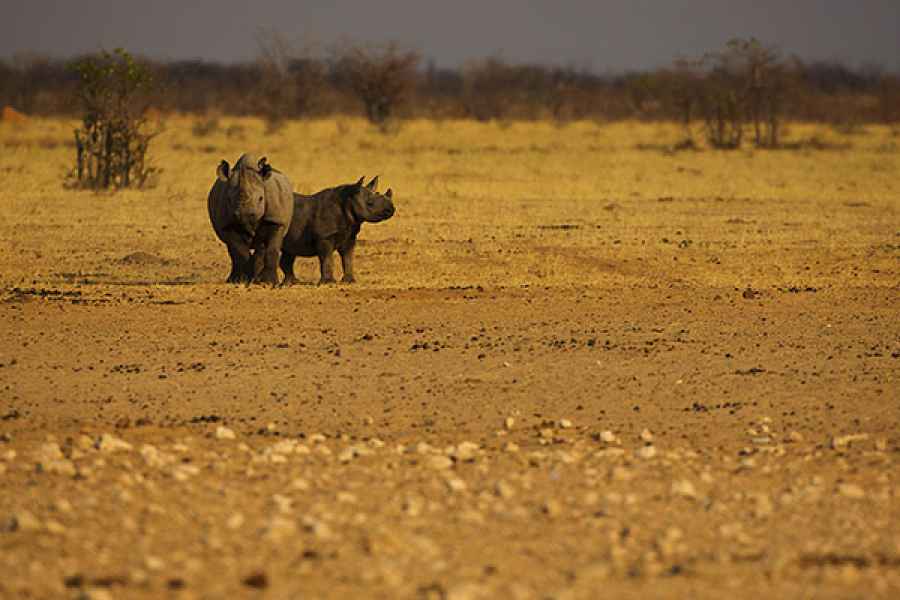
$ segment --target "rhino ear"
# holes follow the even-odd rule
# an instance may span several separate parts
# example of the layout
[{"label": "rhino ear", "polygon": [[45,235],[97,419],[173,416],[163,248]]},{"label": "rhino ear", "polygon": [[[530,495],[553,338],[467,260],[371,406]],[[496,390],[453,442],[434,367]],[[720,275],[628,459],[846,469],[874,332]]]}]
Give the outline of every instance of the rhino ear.
[{"label": "rhino ear", "polygon": [[390,187],[385,194],[386,197],[390,199],[392,199],[393,195],[392,190]]},{"label": "rhino ear", "polygon": [[357,181],[355,185],[360,187],[363,185],[364,181],[364,176]]},{"label": "rhino ear", "polygon": [[268,178],[271,174],[272,170],[272,166],[267,162],[267,157],[262,157],[258,162],[258,170],[260,174],[264,180]]},{"label": "rhino ear", "polygon": [[216,171],[218,179],[224,182],[227,182],[229,177],[230,172],[230,168],[228,163],[226,160],[222,160],[218,166]]},{"label": "rhino ear", "polygon": [[378,184],[378,180],[379,176],[375,176],[369,183],[366,188],[373,192],[377,191]]}]

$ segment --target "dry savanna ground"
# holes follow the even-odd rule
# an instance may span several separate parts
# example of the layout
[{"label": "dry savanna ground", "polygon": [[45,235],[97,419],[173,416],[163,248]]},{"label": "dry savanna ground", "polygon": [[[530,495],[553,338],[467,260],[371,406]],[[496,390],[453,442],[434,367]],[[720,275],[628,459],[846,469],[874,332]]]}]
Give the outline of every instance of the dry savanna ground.
[{"label": "dry savanna ground", "polygon": [[[670,151],[679,129],[653,124],[412,122],[386,135],[355,119],[291,124],[272,134],[259,121],[222,119],[218,127],[172,116],[151,151],[161,173],[156,188],[108,195],[62,188],[72,162],[71,123],[51,120],[0,125],[0,598],[418,598],[422,599],[652,597],[899,597],[900,582],[900,136],[877,126],[849,136],[811,125],[792,125],[790,150]],[[362,230],[355,285],[316,287],[316,260],[300,259],[298,274],[308,285],[274,289],[225,285],[228,257],[207,223],[206,197],[217,163],[247,150],[265,154],[303,193],[377,174],[395,191],[397,215]]]}]

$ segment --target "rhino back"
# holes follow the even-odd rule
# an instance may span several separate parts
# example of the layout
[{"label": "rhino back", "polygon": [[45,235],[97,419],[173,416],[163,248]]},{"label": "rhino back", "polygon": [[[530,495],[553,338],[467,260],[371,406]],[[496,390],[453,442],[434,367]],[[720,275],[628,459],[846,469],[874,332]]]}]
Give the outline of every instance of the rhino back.
[{"label": "rhino back", "polygon": [[293,193],[293,216],[283,243],[283,252],[297,256],[316,256],[318,238],[313,226],[313,218],[317,210],[319,195],[304,195]]},{"label": "rhino back", "polygon": [[264,183],[266,206],[264,217],[266,221],[286,226],[290,225],[294,211],[294,197],[292,184],[287,176],[280,172],[274,170],[271,175]]}]

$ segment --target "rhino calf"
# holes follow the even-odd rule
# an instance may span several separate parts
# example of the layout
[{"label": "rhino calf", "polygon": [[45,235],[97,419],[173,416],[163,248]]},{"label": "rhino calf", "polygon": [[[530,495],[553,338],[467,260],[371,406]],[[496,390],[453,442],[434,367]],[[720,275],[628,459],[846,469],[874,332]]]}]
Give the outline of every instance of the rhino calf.
[{"label": "rhino calf", "polygon": [[298,282],[292,269],[296,256],[310,257],[318,256],[320,265],[320,284],[334,283],[333,251],[337,250],[341,258],[343,274],[342,281],[349,284],[355,280],[353,272],[353,256],[357,237],[364,222],[378,222],[391,218],[395,211],[392,200],[393,194],[390,188],[384,195],[377,193],[378,176],[367,185],[363,185],[364,177],[356,183],[326,189],[312,195],[294,194],[294,211],[292,220],[283,241],[280,265],[285,274],[284,285],[290,285]]},{"label": "rhino calf", "polygon": [[277,284],[277,265],[280,248],[293,214],[293,199],[292,184],[286,176],[270,166],[265,157],[258,160],[244,153],[231,169],[227,161],[222,160],[217,169],[217,177],[208,195],[208,210],[211,223],[217,236],[227,247],[232,265],[227,281],[232,284],[247,281],[273,284]]}]

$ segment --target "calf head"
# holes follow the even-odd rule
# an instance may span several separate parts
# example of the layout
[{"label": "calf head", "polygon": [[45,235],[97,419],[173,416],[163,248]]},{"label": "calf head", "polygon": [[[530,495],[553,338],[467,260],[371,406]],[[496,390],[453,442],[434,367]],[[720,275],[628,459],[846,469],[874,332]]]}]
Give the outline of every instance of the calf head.
[{"label": "calf head", "polygon": [[378,181],[377,175],[367,185],[363,184],[365,178],[360,178],[358,183],[346,187],[346,200],[349,208],[353,215],[360,221],[377,222],[389,219],[394,215],[395,210],[393,202],[393,194],[391,188],[384,194],[377,193]]},{"label": "calf head", "polygon": [[265,212],[265,191],[264,182],[271,176],[272,168],[264,157],[255,162],[248,155],[244,155],[233,168],[229,168],[228,161],[222,160],[217,170],[217,175],[219,179],[227,184],[226,193],[227,204],[237,222],[252,233]]}]

